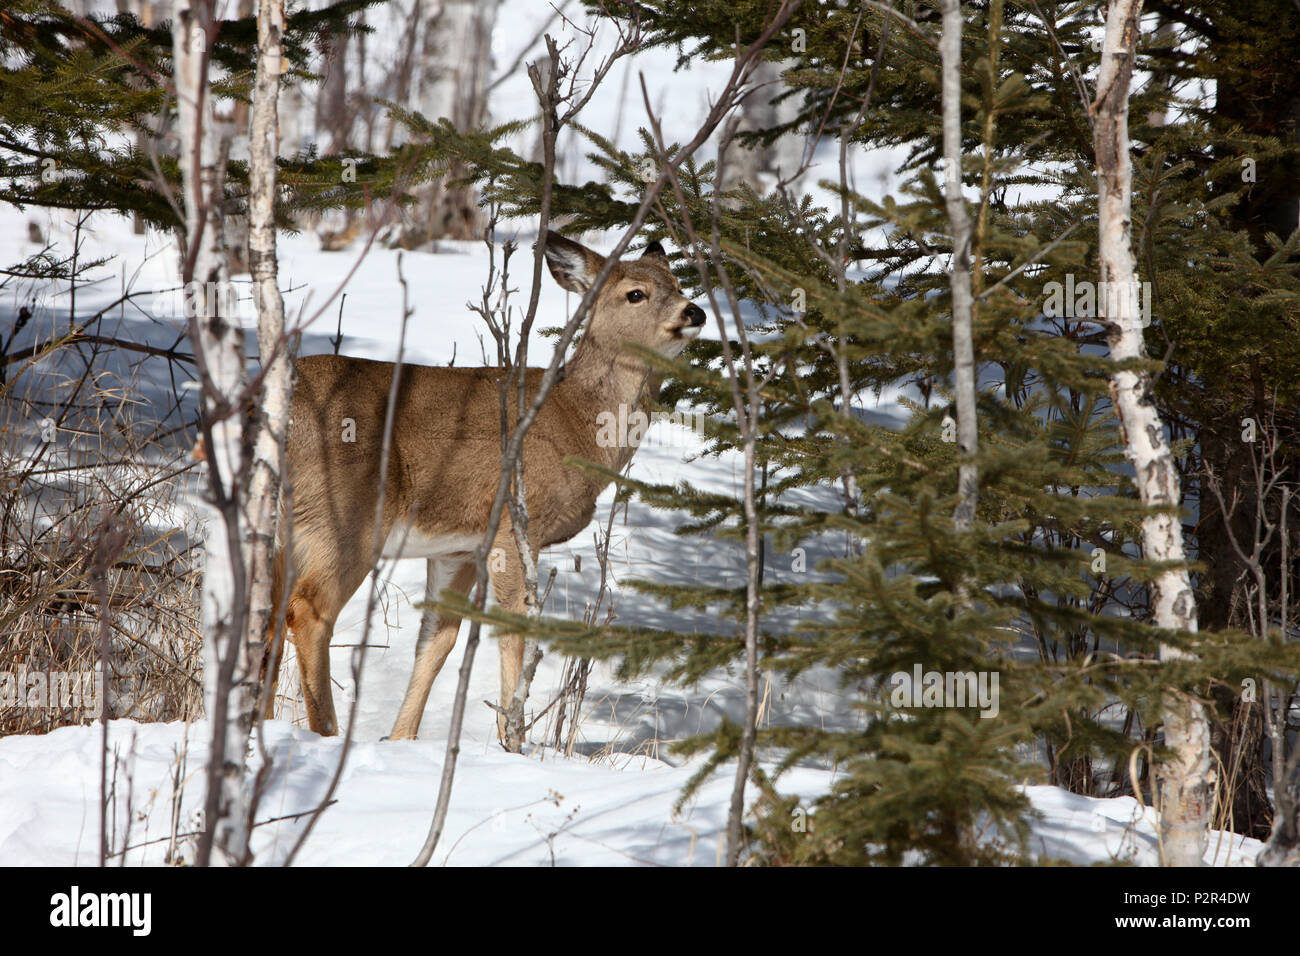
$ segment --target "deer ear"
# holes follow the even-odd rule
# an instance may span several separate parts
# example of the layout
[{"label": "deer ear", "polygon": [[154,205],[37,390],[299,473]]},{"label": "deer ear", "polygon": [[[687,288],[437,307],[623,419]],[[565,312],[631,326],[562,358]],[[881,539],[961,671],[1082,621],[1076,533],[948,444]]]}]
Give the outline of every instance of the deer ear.
[{"label": "deer ear", "polygon": [[569,291],[581,294],[587,292],[605,261],[603,257],[580,244],[561,236],[558,232],[548,230],[544,253],[551,273],[559,285]]},{"label": "deer ear", "polygon": [[641,258],[646,259],[659,259],[665,262],[667,261],[666,253],[663,247],[657,240],[649,244],[645,249]]}]

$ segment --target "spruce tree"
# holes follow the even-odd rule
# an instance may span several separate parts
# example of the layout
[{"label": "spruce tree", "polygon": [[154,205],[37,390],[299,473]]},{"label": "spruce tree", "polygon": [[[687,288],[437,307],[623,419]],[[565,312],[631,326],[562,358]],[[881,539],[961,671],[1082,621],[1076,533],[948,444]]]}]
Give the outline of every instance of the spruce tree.
[{"label": "spruce tree", "polygon": [[[1096,194],[1085,92],[1096,68],[1094,20],[1085,9],[1056,4],[1008,8],[996,2],[967,5],[963,179],[974,200],[981,489],[977,523],[964,535],[951,525],[958,459],[945,423],[952,364],[945,264],[951,248],[938,178],[938,66],[931,6],[902,3],[905,21],[864,5],[807,7],[771,57],[798,61],[784,76],[802,99],[799,127],[846,138],[852,148],[907,145],[900,193],[875,201],[831,180],[839,209],[818,209],[808,197],[740,191],[715,196],[711,163],[684,171],[680,202],[666,195],[652,236],[687,244],[685,222],[708,223],[716,199],[729,280],[764,311],[758,361],[775,375],[763,398],[760,464],[765,480],[760,521],[772,556],[802,545],[841,552],[808,575],[764,574],[764,667],[789,680],[816,664],[837,669],[865,715],[860,731],[835,733],[799,726],[762,729],[760,747],[783,768],[807,759],[841,767],[840,783],[813,807],[807,835],[788,826],[791,804],[758,772],[765,794],[758,844],[773,861],[965,863],[1003,859],[1023,848],[1027,805],[1017,784],[1036,777],[1094,796],[1149,790],[1161,694],[1169,688],[1220,695],[1234,706],[1239,688],[1264,678],[1293,689],[1297,665],[1294,643],[1225,625],[1194,635],[1152,629],[1146,584],[1161,568],[1140,558],[1140,507],[1117,439],[1098,305],[1072,296],[1096,275]],[[1261,333],[1294,327],[1294,237],[1264,237],[1268,258],[1232,217],[1246,192],[1225,182],[1247,146],[1285,170],[1295,156],[1285,137],[1257,135],[1205,151],[1206,113],[1188,85],[1197,56],[1175,52],[1180,34],[1164,34],[1139,51],[1145,65],[1164,78],[1134,95],[1135,221],[1140,267],[1155,290],[1148,362],[1193,487],[1188,498],[1206,508],[1198,467],[1206,405],[1242,391],[1226,378],[1264,349]],[[739,660],[740,644],[732,634],[676,634],[551,622],[542,627],[565,650],[620,659],[623,675],[658,666],[663,677],[690,682]],[[645,5],[659,41],[692,56],[721,57],[757,32],[764,4],[701,5],[667,1]],[[934,673],[997,672],[1001,701],[996,719],[967,709],[891,707],[891,692],[917,664]],[[737,446],[715,345],[701,342],[675,368],[664,402],[688,401],[709,410],[713,452]],[[648,132],[643,155],[627,155],[592,134],[596,158],[615,185],[557,192],[583,228],[620,224],[619,187],[635,188],[638,169],[658,152]],[[686,512],[683,532],[743,536],[741,503],[726,495],[624,482],[652,505]],[[910,418],[900,429],[843,413],[842,363],[852,396],[911,384]],[[645,582],[640,587],[678,606],[737,618],[744,593],[726,587],[679,588]],[[1280,419],[1296,378],[1285,376],[1296,350],[1273,351],[1253,382],[1261,416]],[[702,775],[736,754],[739,729],[726,722],[712,735],[679,743],[682,753],[709,752]],[[497,165],[499,195],[528,212],[526,170]],[[1187,650],[1192,658],[1154,666],[1160,644]],[[1203,585],[1214,534],[1196,538]],[[683,255],[679,277],[700,290],[702,278]],[[1273,325],[1242,321],[1263,307]],[[1138,778],[1129,779],[1129,757],[1139,745]],[[824,492],[812,506],[796,489]]]},{"label": "spruce tree", "polygon": [[[174,122],[175,103],[167,88],[172,50],[170,22],[147,28],[129,14],[76,16],[55,0],[17,0],[0,13],[0,200],[22,209],[28,207],[125,213],[160,228],[178,228],[175,198],[180,184],[173,139],[167,138]],[[310,152],[280,160],[279,181],[290,188],[290,198],[278,211],[281,227],[291,228],[298,212],[359,205],[398,192],[420,167],[409,154],[384,158],[361,153],[322,159]],[[355,15],[383,0],[339,0],[320,10],[303,9],[287,16],[284,47],[290,69],[286,82],[309,81],[313,41],[319,36],[363,31]],[[212,87],[219,98],[249,103],[257,34],[254,16],[222,21],[209,54],[221,77]],[[226,202],[232,215],[246,211],[248,164],[232,160],[227,165]]]}]

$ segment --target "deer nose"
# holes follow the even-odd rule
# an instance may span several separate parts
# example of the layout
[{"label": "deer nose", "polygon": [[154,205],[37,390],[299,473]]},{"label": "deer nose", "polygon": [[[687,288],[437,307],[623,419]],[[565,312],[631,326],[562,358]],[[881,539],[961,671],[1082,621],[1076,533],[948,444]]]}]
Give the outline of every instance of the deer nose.
[{"label": "deer nose", "polygon": [[691,327],[699,327],[705,324],[706,317],[704,311],[698,306],[691,302],[685,309],[683,314]]}]

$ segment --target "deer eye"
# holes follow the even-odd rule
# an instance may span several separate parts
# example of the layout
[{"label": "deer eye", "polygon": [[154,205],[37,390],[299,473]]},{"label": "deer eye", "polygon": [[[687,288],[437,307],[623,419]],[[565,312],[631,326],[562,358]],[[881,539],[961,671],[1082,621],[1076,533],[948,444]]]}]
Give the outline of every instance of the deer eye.
[{"label": "deer eye", "polygon": [[647,296],[642,290],[632,290],[627,293],[626,298],[629,303],[637,303],[646,300]]}]

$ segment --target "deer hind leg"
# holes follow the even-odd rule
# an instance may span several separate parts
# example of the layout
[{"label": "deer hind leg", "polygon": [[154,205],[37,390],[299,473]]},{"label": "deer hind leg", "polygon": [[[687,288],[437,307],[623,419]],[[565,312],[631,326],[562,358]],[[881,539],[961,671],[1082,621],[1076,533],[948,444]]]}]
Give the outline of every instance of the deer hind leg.
[{"label": "deer hind leg", "polygon": [[283,641],[287,639],[287,624],[281,624],[282,600],[285,570],[284,549],[278,549],[274,558],[272,576],[272,608],[271,621],[266,637],[266,655],[263,665],[263,687],[265,696],[264,719],[273,720],[280,669],[283,655]]},{"label": "deer hind leg", "polygon": [[286,616],[286,626],[297,651],[303,695],[310,729],[322,736],[334,736],[338,730],[330,677],[329,649],[334,624],[339,608],[321,600],[319,595],[309,588],[298,587],[290,599]]},{"label": "deer hind leg", "polygon": [[303,695],[310,729],[323,736],[334,736],[338,731],[330,674],[330,644],[338,614],[366,577],[369,569],[344,550],[334,552],[331,564],[306,571],[295,584],[287,606],[286,630],[297,651]]},{"label": "deer hind leg", "polygon": [[[415,656],[415,663],[408,686],[389,739],[414,739],[417,734],[432,684],[443,666],[457,639],[461,617],[425,609],[422,614]],[[473,563],[428,559],[425,601],[435,601],[445,588],[463,596],[467,596],[475,581],[475,567]]]},{"label": "deer hind leg", "polygon": [[310,729],[323,736],[332,736],[338,732],[330,675],[330,644],[338,614],[370,573],[372,524],[359,514],[349,524],[348,516],[327,526],[311,527],[300,518],[296,520],[293,559],[298,576],[293,585],[285,616],[286,637],[294,642],[297,653],[303,694]]},{"label": "deer hind leg", "polygon": [[[501,609],[519,614],[526,612],[523,567],[513,535],[504,526],[497,537],[494,549],[494,570],[492,574],[492,584],[497,604]],[[519,677],[522,670],[524,643],[522,636],[497,632],[500,658],[500,693],[498,717],[498,737],[502,743],[512,750],[506,739],[506,723],[503,711],[514,696]]]}]

